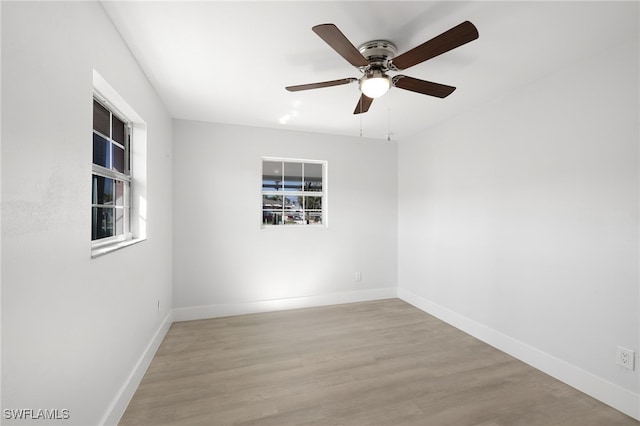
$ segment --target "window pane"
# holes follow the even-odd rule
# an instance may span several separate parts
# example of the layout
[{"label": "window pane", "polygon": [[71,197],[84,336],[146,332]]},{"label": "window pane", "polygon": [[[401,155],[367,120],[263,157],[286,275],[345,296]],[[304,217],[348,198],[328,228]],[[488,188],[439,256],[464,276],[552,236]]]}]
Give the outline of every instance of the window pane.
[{"label": "window pane", "polygon": [[284,162],[284,191],[302,191],[302,163],[294,163]]},{"label": "window pane", "polygon": [[305,181],[304,185],[305,191],[322,191],[322,164],[312,163],[304,163],[304,175]]},{"label": "window pane", "polygon": [[281,196],[269,195],[263,195],[263,210],[282,210],[283,206],[283,197]]},{"label": "window pane", "polygon": [[322,208],[322,197],[318,196],[306,196],[304,202],[304,206],[305,210],[321,210]]},{"label": "window pane", "polygon": [[93,175],[92,196],[92,204],[113,204],[113,183],[114,183],[113,179],[107,178],[101,176]]},{"label": "window pane", "polygon": [[112,145],[113,153],[112,151],[113,158],[113,169],[125,174],[125,151],[121,148],[116,145]]},{"label": "window pane", "polygon": [[301,225],[306,224],[306,219],[305,221],[304,213],[300,211],[285,211],[284,222],[285,225]]},{"label": "window pane", "polygon": [[277,190],[281,189],[282,183],[282,162],[267,161],[263,161],[263,182],[262,186],[263,190]]},{"label": "window pane", "polygon": [[93,207],[92,210],[92,240],[95,240],[108,237],[113,236],[113,208],[105,208]]},{"label": "window pane", "polygon": [[322,213],[320,212],[306,212],[305,215],[308,224],[322,224]]},{"label": "window pane", "polygon": [[124,233],[124,209],[122,208],[116,208],[115,211],[115,235],[120,235]]},{"label": "window pane", "polygon": [[303,206],[303,197],[301,196],[286,196],[285,199],[285,210],[302,210]]},{"label": "window pane", "polygon": [[93,129],[99,132],[108,137],[110,136],[110,130],[109,132],[110,124],[110,112],[105,108],[101,104],[94,100],[93,107]]},{"label": "window pane", "polygon": [[125,124],[115,116],[112,116],[112,131],[111,138],[115,141],[124,146],[125,144]]},{"label": "window pane", "polygon": [[282,224],[282,212],[280,211],[263,211],[263,224],[268,225],[278,225]]},{"label": "window pane", "polygon": [[116,180],[115,183],[115,205],[118,206],[125,206],[124,183],[125,182]]},{"label": "window pane", "polygon": [[93,135],[93,163],[107,168],[111,168],[111,160],[110,149],[111,143],[106,139],[95,133]]},{"label": "window pane", "polygon": [[305,224],[304,214],[302,210],[303,196],[286,196],[285,199],[284,224]]}]

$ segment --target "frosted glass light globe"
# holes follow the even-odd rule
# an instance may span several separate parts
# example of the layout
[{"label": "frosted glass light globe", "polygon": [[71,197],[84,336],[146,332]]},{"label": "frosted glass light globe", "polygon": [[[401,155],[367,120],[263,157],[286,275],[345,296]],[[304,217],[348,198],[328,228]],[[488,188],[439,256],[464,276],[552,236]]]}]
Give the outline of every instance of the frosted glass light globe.
[{"label": "frosted glass light globe", "polygon": [[360,89],[364,95],[370,98],[376,98],[386,94],[390,87],[390,78],[382,73],[375,73],[377,74],[366,75],[360,79]]}]

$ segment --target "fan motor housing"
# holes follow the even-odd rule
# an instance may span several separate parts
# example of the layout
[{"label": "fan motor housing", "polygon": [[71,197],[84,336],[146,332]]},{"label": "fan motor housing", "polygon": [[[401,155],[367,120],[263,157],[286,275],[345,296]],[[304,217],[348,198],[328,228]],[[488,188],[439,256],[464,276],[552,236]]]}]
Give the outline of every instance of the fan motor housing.
[{"label": "fan motor housing", "polygon": [[361,54],[369,61],[370,65],[363,70],[364,71],[369,68],[376,68],[385,71],[389,69],[388,62],[396,56],[397,52],[396,46],[388,40],[374,40],[361,44],[358,49]]}]

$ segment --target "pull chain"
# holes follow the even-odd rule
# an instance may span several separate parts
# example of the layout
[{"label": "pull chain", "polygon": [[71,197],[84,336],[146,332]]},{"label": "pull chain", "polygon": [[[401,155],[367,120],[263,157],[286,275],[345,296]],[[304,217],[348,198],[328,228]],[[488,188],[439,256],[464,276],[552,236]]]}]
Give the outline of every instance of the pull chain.
[{"label": "pull chain", "polygon": [[390,120],[391,103],[390,94],[388,94],[388,122],[387,137],[387,141],[391,141],[391,134],[392,136],[391,127],[391,118]]},{"label": "pull chain", "polygon": [[359,102],[359,114],[360,132],[360,136],[361,138],[363,134],[362,127],[362,97],[361,95]]},{"label": "pull chain", "polygon": [[390,105],[388,108],[388,128],[387,137],[387,141],[391,141],[391,137],[390,122]]}]

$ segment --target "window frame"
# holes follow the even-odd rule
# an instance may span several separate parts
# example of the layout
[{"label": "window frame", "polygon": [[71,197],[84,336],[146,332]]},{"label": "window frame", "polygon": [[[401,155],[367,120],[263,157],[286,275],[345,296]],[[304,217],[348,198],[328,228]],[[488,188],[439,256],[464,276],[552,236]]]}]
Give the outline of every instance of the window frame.
[{"label": "window frame", "polygon": [[[261,157],[260,166],[261,173],[260,194],[261,229],[326,229],[328,226],[328,161],[322,160],[278,157]],[[302,208],[300,213],[305,214],[309,212],[319,210],[321,217],[321,223],[298,223],[294,224],[282,222],[275,224],[265,223],[264,216],[264,196],[283,196],[283,205],[282,207],[283,217],[286,210],[284,203],[284,198],[288,196],[295,197],[311,197],[315,196],[321,198],[321,209],[308,209]],[[283,175],[283,187],[279,190],[264,190],[264,162],[279,162],[283,163],[282,171]],[[285,167],[285,163],[293,163],[303,165],[303,176],[301,176],[302,190],[284,190]],[[322,189],[319,191],[304,191],[304,164],[317,164],[321,166],[321,177]]]},{"label": "window frame", "polygon": [[97,164],[92,161],[92,186],[93,184],[93,176],[98,176],[113,180],[115,185],[116,180],[124,183],[123,188],[123,206],[117,206],[114,200],[113,204],[102,204],[94,203],[93,197],[91,202],[92,216],[92,228],[93,226],[93,208],[107,208],[116,210],[123,209],[123,233],[94,240],[92,235],[92,248],[98,248],[121,242],[128,241],[133,239],[133,235],[131,231],[131,209],[132,193],[131,189],[132,181],[131,152],[131,142],[132,126],[130,121],[112,105],[94,90],[93,99],[110,113],[109,128],[112,129],[114,116],[119,120],[124,123],[124,146],[112,138],[112,135],[105,135],[93,127],[92,134],[96,134],[101,137],[107,140],[110,144],[114,144],[124,150],[124,172],[120,172],[114,169],[110,169]]}]

